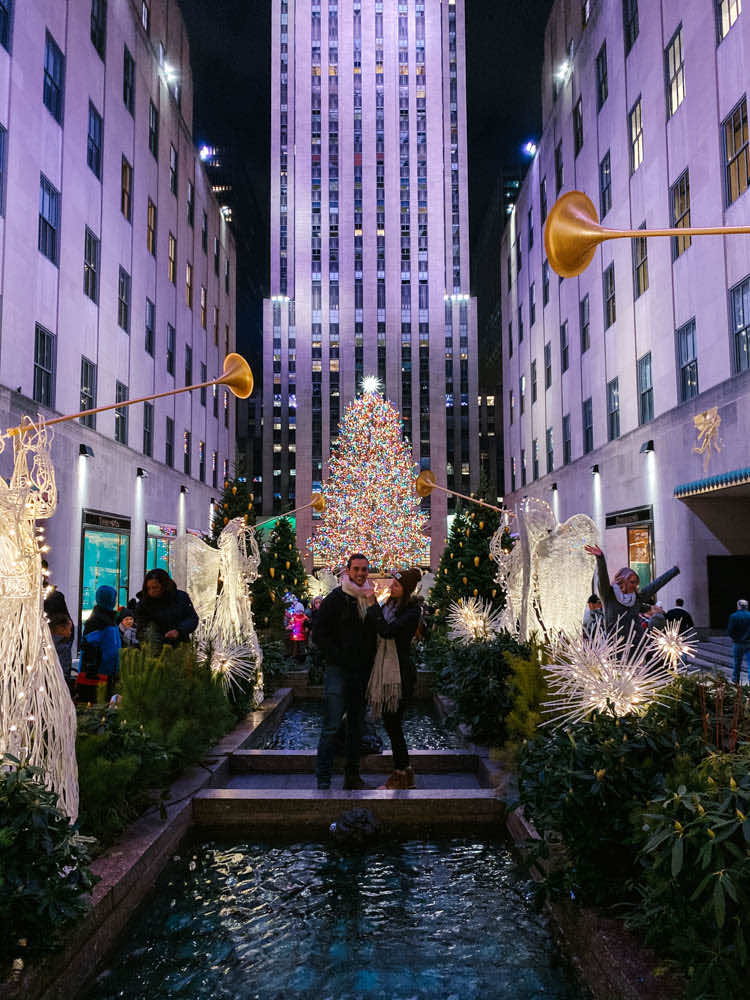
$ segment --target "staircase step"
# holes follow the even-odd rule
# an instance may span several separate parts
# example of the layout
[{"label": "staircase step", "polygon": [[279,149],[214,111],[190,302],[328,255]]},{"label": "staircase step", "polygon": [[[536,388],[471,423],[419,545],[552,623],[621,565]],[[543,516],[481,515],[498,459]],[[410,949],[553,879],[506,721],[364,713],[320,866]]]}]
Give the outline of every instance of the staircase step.
[{"label": "staircase step", "polygon": [[359,808],[369,809],[379,822],[390,829],[397,828],[463,829],[476,827],[499,826],[504,816],[504,806],[491,789],[471,789],[391,791],[372,790],[347,792],[336,789],[329,790],[207,789],[199,792],[193,799],[193,819],[196,825],[211,828],[250,831],[296,829],[303,836],[311,836],[325,830],[345,811]]},{"label": "staircase step", "polygon": [[[279,773],[311,773],[315,772],[316,752],[300,750],[251,750],[237,750],[229,759],[230,771],[235,774],[252,772]],[[410,762],[417,773],[477,772],[480,760],[476,754],[458,751],[429,751],[409,751]],[[380,754],[361,757],[360,767],[363,772],[374,773],[390,773],[393,769],[393,761],[391,752],[384,752]],[[344,764],[343,759],[337,759],[335,771],[339,773],[343,771]]]}]

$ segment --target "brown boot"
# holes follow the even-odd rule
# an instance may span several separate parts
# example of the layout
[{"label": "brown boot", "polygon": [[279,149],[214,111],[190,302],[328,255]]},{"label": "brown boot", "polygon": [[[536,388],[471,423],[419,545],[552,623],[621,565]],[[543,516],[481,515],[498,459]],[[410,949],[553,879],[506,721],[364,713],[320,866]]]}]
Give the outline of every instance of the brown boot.
[{"label": "brown boot", "polygon": [[379,786],[379,790],[405,790],[407,786],[406,781],[406,771],[395,770],[383,785]]},{"label": "brown boot", "polygon": [[405,782],[404,787],[407,789],[415,789],[415,776],[413,768],[410,766],[403,772],[405,777]]}]

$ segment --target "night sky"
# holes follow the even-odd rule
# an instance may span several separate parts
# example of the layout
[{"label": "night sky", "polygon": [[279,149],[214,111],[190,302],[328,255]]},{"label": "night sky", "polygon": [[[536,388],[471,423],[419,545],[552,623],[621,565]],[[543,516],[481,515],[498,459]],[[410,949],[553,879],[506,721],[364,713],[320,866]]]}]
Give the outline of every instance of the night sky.
[{"label": "night sky", "polygon": [[[258,320],[256,299],[268,290],[270,37],[270,0],[180,0],[190,39],[195,87],[195,136],[197,143],[233,143],[242,167],[241,175],[249,190],[247,200],[237,213],[244,237],[239,249],[249,301],[240,304],[240,326],[255,326]],[[553,0],[466,0],[471,243],[476,247],[501,167],[521,164],[520,144],[540,131],[540,79],[544,28]],[[258,331],[249,330],[250,339],[254,341]]]}]

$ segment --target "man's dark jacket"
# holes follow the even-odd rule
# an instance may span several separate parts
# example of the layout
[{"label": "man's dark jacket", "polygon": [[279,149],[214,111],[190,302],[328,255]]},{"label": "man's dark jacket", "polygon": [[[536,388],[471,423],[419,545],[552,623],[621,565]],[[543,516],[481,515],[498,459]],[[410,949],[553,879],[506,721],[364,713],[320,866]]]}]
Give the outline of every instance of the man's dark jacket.
[{"label": "man's dark jacket", "polygon": [[328,663],[339,666],[344,671],[357,671],[367,673],[371,670],[375,655],[377,638],[374,622],[369,615],[364,620],[360,617],[357,599],[344,593],[341,587],[337,587],[327,595],[321,604],[314,624],[311,638],[314,645],[320,649]]},{"label": "man's dark jacket", "polygon": [[153,623],[163,637],[168,631],[175,630],[179,633],[178,639],[173,642],[186,642],[198,626],[199,620],[188,594],[184,591],[178,590],[171,580],[172,586],[158,598],[149,597],[144,591],[138,594],[138,602],[134,610],[135,625],[139,642],[147,639],[146,630],[149,624]]},{"label": "man's dark jacket", "polygon": [[739,609],[729,616],[727,632],[734,642],[741,645],[750,645],[750,611],[743,609]]}]

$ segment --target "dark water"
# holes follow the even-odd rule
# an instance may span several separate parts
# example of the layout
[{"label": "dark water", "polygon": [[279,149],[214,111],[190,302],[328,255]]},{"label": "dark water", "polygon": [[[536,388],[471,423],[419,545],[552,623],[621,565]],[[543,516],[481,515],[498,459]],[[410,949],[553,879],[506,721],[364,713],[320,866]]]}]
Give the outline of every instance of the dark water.
[{"label": "dark water", "polygon": [[529,886],[504,844],[472,838],[448,838],[426,842],[381,843],[349,853],[334,845],[246,843],[189,845],[164,870],[153,893],[129,928],[121,950],[97,982],[88,1000],[187,998],[282,1000],[289,998],[351,1000],[530,1000],[535,997],[574,1000],[585,995],[569,978],[551,944],[545,921],[529,905]]},{"label": "dark water", "polygon": [[[294,703],[286,712],[277,730],[264,741],[258,745],[258,749],[300,750],[316,748],[321,730],[323,706],[321,701],[303,701]],[[436,715],[419,706],[413,706],[407,709],[403,724],[404,734],[408,748],[412,750],[440,750],[463,749],[463,742],[458,734],[444,727]],[[390,743],[382,725],[378,724],[377,728],[385,749],[390,749]]]}]

